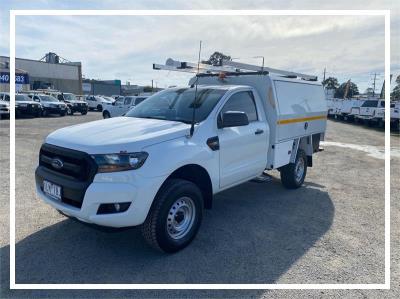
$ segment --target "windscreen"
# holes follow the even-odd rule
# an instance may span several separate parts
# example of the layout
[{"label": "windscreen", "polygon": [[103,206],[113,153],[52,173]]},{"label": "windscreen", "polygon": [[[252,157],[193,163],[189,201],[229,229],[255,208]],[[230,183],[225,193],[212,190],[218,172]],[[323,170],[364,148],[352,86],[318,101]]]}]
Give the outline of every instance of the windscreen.
[{"label": "windscreen", "polygon": [[75,95],[73,94],[68,93],[64,93],[63,95],[65,100],[70,101],[76,101],[77,99]]},{"label": "windscreen", "polygon": [[31,101],[31,97],[30,99],[27,95],[16,95],[15,100],[18,101]]},{"label": "windscreen", "polygon": [[378,105],[378,101],[376,100],[367,100],[367,102],[366,100],[362,106],[363,107],[377,107]]},{"label": "windscreen", "polygon": [[51,96],[45,95],[41,95],[43,96],[40,96],[41,101],[50,102],[60,102],[57,99]]},{"label": "windscreen", "polygon": [[[191,123],[194,105],[195,95],[195,88],[184,88],[180,89],[170,89],[162,91],[148,98],[139,105],[130,110],[125,116],[131,117],[144,118],[158,119]],[[195,116],[195,122],[198,123],[206,119],[215,106],[226,92],[224,89],[198,88],[197,92],[197,96]]]}]

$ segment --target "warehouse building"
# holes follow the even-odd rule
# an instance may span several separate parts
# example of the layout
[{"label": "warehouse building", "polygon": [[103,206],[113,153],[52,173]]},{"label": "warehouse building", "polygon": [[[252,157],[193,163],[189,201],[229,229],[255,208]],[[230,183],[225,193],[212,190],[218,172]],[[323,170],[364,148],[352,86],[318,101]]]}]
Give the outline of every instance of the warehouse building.
[{"label": "warehouse building", "polygon": [[83,79],[82,87],[83,93],[83,94],[88,95],[102,95],[106,96],[119,95],[121,94],[121,81],[119,80],[99,80],[87,79]]},{"label": "warehouse building", "polygon": [[[49,88],[59,90],[63,92],[70,92],[76,94],[82,94],[82,71],[80,62],[71,62],[58,56],[57,54],[49,52],[40,60],[35,60],[19,58],[16,58],[15,63],[17,72],[18,70],[27,75],[16,77],[16,83],[18,84],[17,79],[20,78],[27,79],[22,83],[29,84],[29,89],[33,89]],[[9,57],[4,56],[0,56],[1,73],[5,79],[9,78]],[[0,84],[0,89],[3,90],[9,89],[9,81],[7,84],[6,80],[1,79]]]}]

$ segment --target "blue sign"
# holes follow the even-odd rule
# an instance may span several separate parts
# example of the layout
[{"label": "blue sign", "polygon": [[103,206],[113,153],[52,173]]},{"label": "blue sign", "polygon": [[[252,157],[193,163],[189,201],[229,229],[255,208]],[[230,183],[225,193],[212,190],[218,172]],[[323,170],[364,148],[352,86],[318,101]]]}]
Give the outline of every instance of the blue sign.
[{"label": "blue sign", "polygon": [[[16,74],[15,81],[16,84],[29,84],[29,78],[28,74]],[[0,83],[10,83],[10,74],[5,72],[1,72],[0,75]]]}]

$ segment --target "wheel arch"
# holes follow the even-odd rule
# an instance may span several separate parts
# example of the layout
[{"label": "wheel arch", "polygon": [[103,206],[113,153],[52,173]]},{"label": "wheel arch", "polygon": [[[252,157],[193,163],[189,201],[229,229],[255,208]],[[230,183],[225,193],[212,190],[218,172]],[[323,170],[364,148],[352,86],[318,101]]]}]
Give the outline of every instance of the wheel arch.
[{"label": "wheel arch", "polygon": [[205,168],[197,164],[188,164],[183,166],[182,166],[177,169],[170,174],[163,183],[159,189],[159,192],[169,179],[184,179],[189,181],[197,185],[202,193],[204,202],[204,209],[212,209],[213,192],[211,179],[209,174]]}]

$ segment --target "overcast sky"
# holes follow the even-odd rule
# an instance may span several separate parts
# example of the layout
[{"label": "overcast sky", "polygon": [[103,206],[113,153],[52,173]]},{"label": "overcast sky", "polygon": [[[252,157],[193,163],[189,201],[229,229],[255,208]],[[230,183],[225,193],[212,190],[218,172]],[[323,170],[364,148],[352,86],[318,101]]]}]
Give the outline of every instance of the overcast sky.
[{"label": "overcast sky", "polygon": [[[377,73],[377,92],[380,91],[384,70],[384,18],[379,16],[359,17],[318,17],[298,16],[294,17],[274,16],[251,17],[247,16],[217,17],[183,17],[90,16],[18,16],[16,22],[16,55],[21,58],[40,59],[47,52],[52,51],[71,61],[81,61],[83,74],[86,78],[103,79],[121,79],[123,83],[128,80],[132,84],[149,85],[153,79],[159,87],[187,84],[188,75],[152,70],[152,63],[164,63],[168,57],[182,60],[197,61],[199,39],[203,42],[202,59],[207,59],[212,52],[219,51],[231,56],[237,61],[257,64],[261,64],[261,59],[252,58],[256,56],[265,56],[265,66],[318,75],[320,79],[326,66],[328,76],[336,76],[341,83],[351,78],[359,87],[362,92],[372,84],[373,73]],[[162,1],[136,1],[134,5],[124,1],[72,1],[64,4],[53,1],[36,1],[32,4],[15,1],[2,1],[0,32],[1,43],[0,55],[9,55],[8,16],[8,9],[156,9],[169,9],[173,8],[188,9],[187,2],[168,1],[168,6]],[[212,8],[279,9],[333,8],[338,9],[392,9],[392,51],[391,68],[395,71],[400,70],[399,31],[400,26],[399,5],[395,6],[394,1],[376,5],[372,2],[366,5],[356,1],[349,6],[348,2],[335,1],[336,7],[320,7],[321,2],[305,1],[288,2],[283,8],[264,1],[242,1],[240,5],[227,1],[211,1],[201,0],[195,6],[191,0],[191,8],[208,9]]]}]

